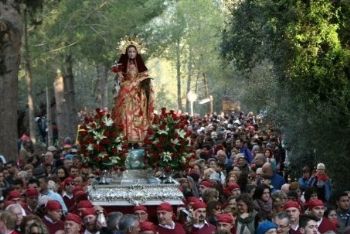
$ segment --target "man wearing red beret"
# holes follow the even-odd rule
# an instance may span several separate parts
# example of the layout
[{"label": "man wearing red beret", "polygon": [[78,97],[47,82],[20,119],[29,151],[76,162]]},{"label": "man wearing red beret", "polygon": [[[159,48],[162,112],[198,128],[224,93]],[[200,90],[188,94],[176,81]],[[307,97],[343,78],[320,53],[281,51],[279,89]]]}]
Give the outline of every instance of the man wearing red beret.
[{"label": "man wearing red beret", "polygon": [[290,228],[291,226],[290,233],[293,234],[300,234],[299,227],[299,226],[300,206],[298,202],[290,200],[286,202],[284,206],[284,209],[289,216],[290,218]]},{"label": "man wearing red beret", "polygon": [[173,221],[173,208],[170,203],[165,202],[160,204],[157,208],[157,214],[159,225],[158,223],[157,229],[158,233],[161,234],[170,234],[168,233],[177,234],[185,234],[185,231],[182,225]]},{"label": "man wearing red beret", "polygon": [[96,212],[94,208],[85,208],[82,212],[83,221],[85,229],[83,233],[86,234],[93,234],[98,233],[97,221],[97,217]]},{"label": "man wearing red beret", "polygon": [[26,199],[26,204],[24,207],[25,211],[27,215],[30,214],[35,214],[37,210],[39,194],[38,190],[34,188],[28,188],[25,193]]},{"label": "man wearing red beret", "polygon": [[46,225],[49,231],[49,233],[54,233],[59,230],[63,230],[64,228],[64,224],[62,220],[61,221],[62,213],[62,208],[59,202],[55,200],[49,200],[46,204],[45,209],[46,207],[46,214],[43,219],[44,224]]},{"label": "man wearing red beret", "polygon": [[229,197],[238,198],[238,197],[241,193],[240,186],[236,183],[232,182],[230,183],[225,187],[224,192],[227,197]]},{"label": "man wearing red beret", "polygon": [[21,193],[17,190],[14,190],[10,191],[8,195],[6,200],[10,202],[11,203],[19,203],[21,198]]},{"label": "man wearing red beret", "polygon": [[215,188],[215,184],[212,181],[208,180],[204,180],[200,183],[199,190],[202,195],[206,189],[211,188]]},{"label": "man wearing red beret", "polygon": [[78,202],[76,206],[76,212],[73,212],[79,215],[81,218],[83,213],[83,212],[85,209],[94,208],[93,203],[92,205],[91,201],[87,200],[82,200]]},{"label": "man wearing red beret", "polygon": [[67,177],[63,182],[63,187],[62,196],[63,200],[66,205],[69,212],[73,212],[72,211],[74,207],[75,201],[73,193],[74,185],[73,178],[71,177]]},{"label": "man wearing red beret", "polygon": [[64,228],[65,234],[80,234],[82,223],[82,222],[81,218],[77,215],[72,213],[68,213],[65,219],[64,226]]},{"label": "man wearing red beret", "polygon": [[135,206],[133,210],[135,215],[139,218],[139,222],[141,223],[147,221],[148,221],[148,216],[147,209],[146,207],[142,205],[137,205],[139,206]]},{"label": "man wearing red beret", "polygon": [[328,231],[332,231],[336,232],[336,228],[334,224],[329,221],[327,217],[324,217],[325,209],[323,201],[318,199],[311,199],[308,203],[308,208],[312,215],[316,216],[319,220],[317,223],[319,232],[322,233],[324,233]]},{"label": "man wearing red beret", "polygon": [[234,226],[234,220],[232,215],[228,213],[217,214],[217,231],[222,232],[228,232],[235,233]]},{"label": "man wearing red beret", "polygon": [[214,225],[210,224],[206,221],[206,210],[207,206],[206,205],[203,201],[199,200],[197,200],[192,204],[193,212],[193,224],[189,233],[194,234],[210,234],[214,233],[216,229]]}]

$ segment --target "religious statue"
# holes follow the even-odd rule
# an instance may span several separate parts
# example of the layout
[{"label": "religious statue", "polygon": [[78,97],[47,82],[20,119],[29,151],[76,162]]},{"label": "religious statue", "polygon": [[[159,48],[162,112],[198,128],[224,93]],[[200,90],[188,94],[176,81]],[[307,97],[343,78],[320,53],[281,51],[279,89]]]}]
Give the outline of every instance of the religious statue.
[{"label": "religious statue", "polygon": [[153,91],[147,71],[148,71],[140,54],[136,43],[131,43],[126,47],[124,55],[123,53],[115,66],[113,66],[112,70],[117,73],[117,77],[120,88],[116,96],[112,114],[113,119],[118,126],[122,128],[123,132],[129,143],[139,143],[143,142],[150,124],[152,123],[154,106]]}]

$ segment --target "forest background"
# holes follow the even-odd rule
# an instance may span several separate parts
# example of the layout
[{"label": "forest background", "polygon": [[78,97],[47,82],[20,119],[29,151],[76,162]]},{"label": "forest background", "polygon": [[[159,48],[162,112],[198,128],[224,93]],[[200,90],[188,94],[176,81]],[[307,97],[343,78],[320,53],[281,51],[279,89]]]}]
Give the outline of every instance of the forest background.
[{"label": "forest background", "polygon": [[[154,0],[59,0],[40,0],[22,1],[8,0],[0,2],[0,92],[3,96],[0,105],[0,153],[11,159],[16,155],[16,139],[24,133],[30,133],[32,140],[40,142],[36,119],[44,116],[58,127],[60,141],[66,136],[75,137],[78,121],[76,114],[81,111],[92,110],[97,107],[112,107],[114,76],[109,69],[119,56],[118,43],[127,35],[138,35],[143,41],[145,50],[143,56],[151,73],[156,94],[156,109],[164,107],[190,112],[190,105],[186,98],[188,91],[196,92],[199,100],[212,96],[214,101],[214,111],[220,112],[223,98],[239,101],[243,111],[261,112],[283,133],[284,145],[287,149],[290,161],[289,169],[299,175],[303,165],[315,166],[318,161],[325,163],[336,188],[350,188],[350,159],[350,82],[350,2],[345,0]],[[194,111],[203,115],[211,109],[209,104],[200,105],[197,100],[194,104]]]}]

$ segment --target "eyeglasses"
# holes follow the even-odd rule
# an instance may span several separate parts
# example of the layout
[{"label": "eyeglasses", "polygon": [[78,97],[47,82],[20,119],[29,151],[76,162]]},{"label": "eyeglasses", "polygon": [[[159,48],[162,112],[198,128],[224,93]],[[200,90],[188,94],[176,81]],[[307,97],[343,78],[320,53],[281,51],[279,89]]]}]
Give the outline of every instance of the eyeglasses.
[{"label": "eyeglasses", "polygon": [[290,226],[288,225],[277,225],[277,229],[284,229]]}]

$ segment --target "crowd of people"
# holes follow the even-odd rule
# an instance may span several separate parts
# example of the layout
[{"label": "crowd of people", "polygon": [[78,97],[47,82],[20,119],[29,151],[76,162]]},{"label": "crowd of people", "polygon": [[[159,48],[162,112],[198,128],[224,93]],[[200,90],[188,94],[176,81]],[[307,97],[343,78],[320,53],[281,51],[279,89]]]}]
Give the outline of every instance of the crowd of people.
[{"label": "crowd of people", "polygon": [[99,175],[80,160],[79,147],[67,138],[61,146],[49,146],[45,152],[35,152],[28,137],[21,139],[18,161],[6,161],[6,157],[0,158],[3,164],[0,170],[0,234],[20,233],[29,234],[53,234],[64,233],[68,234],[125,233],[159,234],[168,233],[210,234],[215,233],[259,234],[316,233],[350,233],[350,194],[346,191],[337,195],[333,204],[331,197],[333,196],[331,180],[326,173],[326,165],[320,162],[315,162],[315,167],[306,166],[300,170],[300,178],[294,179],[284,173],[286,154],[279,131],[264,122],[260,116],[256,116],[252,113],[244,114],[240,112],[227,115],[216,115],[188,118],[188,127],[192,132],[192,141],[197,155],[188,164],[187,168],[174,174],[184,195],[183,206],[175,207],[165,201],[156,207],[136,205],[127,213],[96,206],[88,199],[87,188]]}]

